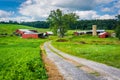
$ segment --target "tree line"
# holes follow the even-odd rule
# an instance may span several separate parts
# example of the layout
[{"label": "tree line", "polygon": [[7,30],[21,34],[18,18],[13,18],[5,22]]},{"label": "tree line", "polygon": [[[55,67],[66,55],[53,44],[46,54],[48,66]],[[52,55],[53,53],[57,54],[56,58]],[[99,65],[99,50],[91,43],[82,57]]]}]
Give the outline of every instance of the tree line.
[{"label": "tree line", "polygon": [[[117,20],[115,19],[109,19],[107,20],[79,20],[75,23],[70,23],[69,27],[70,25],[69,29],[74,29],[87,30],[91,29],[92,24],[93,25],[97,25],[97,28],[100,29],[111,30],[115,29],[117,24]],[[23,22],[19,23],[15,21],[11,21],[7,22],[2,21],[1,23],[0,21],[0,24],[17,24],[29,26],[37,28],[49,28],[50,27],[50,23],[49,23],[46,21],[41,21],[27,22]]]},{"label": "tree line", "polygon": [[[117,21],[114,19],[110,19],[108,20],[83,20],[77,21],[76,25],[72,26],[71,25],[71,29],[75,29],[88,30],[92,29],[92,25],[97,25],[97,29],[103,29],[108,30],[112,30],[116,28]],[[75,28],[75,26],[76,26],[76,27]]]},{"label": "tree line", "polygon": [[49,23],[45,21],[39,21],[27,22],[22,22],[12,21],[10,20],[9,22],[1,21],[0,24],[15,24],[28,26],[38,28],[49,28]]}]

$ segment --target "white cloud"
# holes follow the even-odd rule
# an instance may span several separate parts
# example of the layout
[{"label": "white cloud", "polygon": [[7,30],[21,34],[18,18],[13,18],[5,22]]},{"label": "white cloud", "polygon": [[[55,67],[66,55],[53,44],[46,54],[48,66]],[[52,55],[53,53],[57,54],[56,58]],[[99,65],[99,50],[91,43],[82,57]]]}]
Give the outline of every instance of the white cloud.
[{"label": "white cloud", "polygon": [[120,1],[118,1],[118,2],[114,4],[115,9],[116,8],[119,8],[120,10]]},{"label": "white cloud", "polygon": [[75,13],[80,16],[80,19],[95,19],[99,17],[99,15],[97,15],[97,12],[92,10],[88,11],[76,11]]},{"label": "white cloud", "polygon": [[17,16],[19,17],[11,18],[9,19],[11,20],[21,22],[26,21],[27,22],[36,21],[34,18],[22,16]]},{"label": "white cloud", "polygon": [[106,14],[101,16],[97,19],[115,19],[115,17],[116,16],[112,15],[113,16]]},{"label": "white cloud", "polygon": [[[78,15],[79,15],[81,19],[101,19],[105,18],[106,19],[113,18],[113,16],[107,15],[108,14],[102,16],[98,15],[99,14],[95,11],[93,10],[95,9],[97,5],[103,4],[107,4],[115,0],[68,0],[64,1],[60,0],[25,0],[25,2],[23,2],[19,8],[19,11],[18,12],[23,16],[11,17],[10,16],[15,13],[11,12],[9,12],[1,10],[0,11],[0,21],[4,20],[5,21],[13,20],[14,21],[30,21],[41,20],[45,20],[48,16],[49,15],[51,10],[55,10],[59,8],[60,9],[65,12],[69,11],[70,12],[74,12]],[[108,8],[102,8],[102,11],[106,12],[111,10]],[[116,7],[119,7],[120,0],[119,3],[116,3]],[[120,14],[120,11],[119,12]]]},{"label": "white cloud", "polygon": [[92,11],[76,11],[75,13],[80,16],[80,19],[89,19],[87,20],[94,19],[115,19],[115,16],[113,14],[112,16],[107,14],[103,15],[98,15],[96,11],[90,10]]},{"label": "white cloud", "polygon": [[68,0],[64,1],[60,0],[51,0],[52,5],[65,8],[69,8],[77,10],[90,10],[94,9],[97,5],[102,4],[107,4],[115,0]]},{"label": "white cloud", "polygon": [[13,14],[13,12],[9,12],[2,10],[0,10],[0,18],[7,17]]},{"label": "white cloud", "polygon": [[10,20],[19,22],[23,22],[23,21],[27,22],[36,21],[35,19],[29,17],[19,16],[17,17],[8,17],[0,18],[0,23],[2,21],[9,22]]},{"label": "white cloud", "polygon": [[22,16],[12,17],[13,14],[14,16],[14,12],[10,11],[9,12],[2,10],[0,10],[0,22],[3,21],[8,22],[9,20],[21,22],[22,21],[34,21],[36,20],[30,17],[28,17]]},{"label": "white cloud", "polygon": [[19,9],[19,13],[26,16],[30,16],[34,18],[42,18],[40,17],[46,18],[49,14],[49,12],[53,9],[54,9],[56,8],[49,5],[49,1],[45,0],[27,0],[27,1],[23,3]]},{"label": "white cloud", "polygon": [[101,11],[106,12],[110,12],[111,10],[111,8],[102,8]]},{"label": "white cloud", "polygon": [[[47,18],[47,17],[49,14],[51,10],[55,10],[59,8],[60,9],[64,11],[68,11],[69,10],[71,12],[76,12],[81,18],[90,19],[94,19],[100,16],[98,15],[97,15],[96,11],[93,11],[93,10],[97,5],[102,4],[106,4],[111,2],[114,0],[68,0],[64,1],[60,0],[29,0],[25,1],[24,3],[22,3],[20,8],[19,9],[19,13],[24,16],[32,17],[32,18],[36,19],[45,18],[43,19]],[[110,11],[109,8],[104,8],[103,11]],[[83,11],[80,11],[81,10]]]},{"label": "white cloud", "polygon": [[55,0],[56,1],[50,0],[52,1],[52,5],[59,7],[72,9],[73,10],[89,10],[93,9],[96,5],[96,4],[95,0],[65,0],[67,1]]},{"label": "white cloud", "polygon": [[118,14],[120,14],[120,10],[119,9]]},{"label": "white cloud", "polygon": [[106,4],[111,2],[115,0],[95,0],[98,4],[102,4],[102,3]]},{"label": "white cloud", "polygon": [[119,14],[120,6],[120,1],[119,1],[115,0],[117,1],[113,1],[113,5],[112,3],[110,7],[105,6],[107,7],[101,6],[100,7],[101,11],[104,12],[114,13],[114,15],[115,15]]}]

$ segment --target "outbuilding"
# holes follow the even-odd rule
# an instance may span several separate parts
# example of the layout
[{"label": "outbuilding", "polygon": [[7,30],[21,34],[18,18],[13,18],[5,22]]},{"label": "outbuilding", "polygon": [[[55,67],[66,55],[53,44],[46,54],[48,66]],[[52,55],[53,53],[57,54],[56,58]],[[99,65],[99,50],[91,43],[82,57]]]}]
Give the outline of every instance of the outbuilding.
[{"label": "outbuilding", "polygon": [[18,29],[17,31],[16,29],[16,34],[21,36],[23,38],[44,38],[48,36],[46,33],[39,33],[35,30],[22,29]]},{"label": "outbuilding", "polygon": [[109,37],[109,33],[107,32],[102,32],[104,33],[100,33],[98,34],[99,38],[105,38]]},{"label": "outbuilding", "polygon": [[23,35],[22,33],[22,38],[28,39],[29,38],[35,38],[35,39],[39,38],[43,38],[46,37],[42,34],[44,33],[24,33]]},{"label": "outbuilding", "polygon": [[49,35],[53,35],[53,32],[51,31],[47,31],[46,34]]}]

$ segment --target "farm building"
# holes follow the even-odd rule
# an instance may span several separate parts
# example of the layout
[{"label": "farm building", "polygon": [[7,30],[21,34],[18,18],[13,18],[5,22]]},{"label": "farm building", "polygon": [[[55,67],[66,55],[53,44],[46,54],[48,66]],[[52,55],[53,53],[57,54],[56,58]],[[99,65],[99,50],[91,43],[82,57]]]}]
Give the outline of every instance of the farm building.
[{"label": "farm building", "polygon": [[[78,35],[87,34],[92,34],[93,31],[91,30],[87,30],[85,31],[80,31],[74,32],[74,35]],[[97,34],[105,32],[105,30],[96,30]]]},{"label": "farm building", "polygon": [[22,33],[22,38],[44,38],[45,37],[43,33],[24,33],[23,35]]},{"label": "farm building", "polygon": [[97,34],[99,35],[99,38],[106,38],[110,36],[109,33],[105,32]]},{"label": "farm building", "polygon": [[33,33],[38,32],[36,30],[32,30],[24,29],[19,29],[15,31],[17,32],[16,33],[20,35],[21,35],[25,33]]},{"label": "farm building", "polygon": [[51,31],[47,31],[46,34],[51,35],[53,35],[53,32]]},{"label": "farm building", "polygon": [[16,29],[16,34],[20,35],[22,38],[44,38],[48,36],[46,33],[39,33],[35,30],[22,29],[18,29],[17,31]]}]

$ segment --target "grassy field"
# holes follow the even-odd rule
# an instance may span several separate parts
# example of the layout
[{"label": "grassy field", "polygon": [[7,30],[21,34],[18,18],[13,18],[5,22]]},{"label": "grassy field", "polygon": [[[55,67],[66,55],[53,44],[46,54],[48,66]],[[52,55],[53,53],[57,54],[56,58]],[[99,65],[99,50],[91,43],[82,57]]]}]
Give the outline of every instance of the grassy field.
[{"label": "grassy field", "polygon": [[18,29],[33,29],[39,31],[37,32],[42,32],[49,31],[49,29],[40,29],[42,28],[38,29],[40,28],[35,28],[27,26],[20,25],[6,24],[0,24],[0,35],[2,33],[6,33],[11,34],[17,30]]},{"label": "grassy field", "polygon": [[[46,71],[44,67],[44,63],[42,61],[40,53],[40,48],[39,46],[44,43],[48,39],[23,39],[19,37],[15,36],[9,36],[17,29],[32,29],[36,30],[40,32],[44,32],[50,30],[48,29],[42,29],[34,28],[26,26],[9,24],[0,24],[0,34],[7,33],[7,36],[0,36],[0,80],[46,80],[47,78]],[[57,36],[53,36],[49,37],[49,40],[53,40],[52,44],[57,48],[72,55],[88,59],[92,60],[119,68],[120,68],[120,42],[118,39],[114,38],[110,38],[102,39],[97,37],[93,37],[89,35],[77,36],[73,36],[72,33],[76,30],[69,30],[66,37],[62,40],[66,42],[60,42],[57,40],[58,38]]]},{"label": "grassy field", "polygon": [[87,35],[83,36],[72,36],[67,38],[63,38],[68,41],[66,42],[61,42],[53,41],[52,44],[57,48],[63,51],[64,52],[68,53],[72,55],[88,59],[96,61],[101,63],[105,63],[105,64],[119,68],[120,68],[120,41],[118,39],[114,38],[109,38],[103,39],[96,37],[94,37]]},{"label": "grassy field", "polygon": [[[19,37],[13,36],[9,36],[3,37],[4,36],[0,37],[0,80],[47,80],[47,78],[46,71],[44,67],[44,63],[42,61],[40,50],[40,44],[41,44],[47,40],[45,39],[23,39]],[[6,25],[2,24],[2,26],[0,23],[0,31],[1,33],[8,32],[6,33],[10,34],[17,29],[21,28],[25,28],[27,29],[30,27],[28,27],[20,25],[4,24]],[[34,29],[35,28],[31,28],[31,26],[30,29]]]}]

